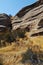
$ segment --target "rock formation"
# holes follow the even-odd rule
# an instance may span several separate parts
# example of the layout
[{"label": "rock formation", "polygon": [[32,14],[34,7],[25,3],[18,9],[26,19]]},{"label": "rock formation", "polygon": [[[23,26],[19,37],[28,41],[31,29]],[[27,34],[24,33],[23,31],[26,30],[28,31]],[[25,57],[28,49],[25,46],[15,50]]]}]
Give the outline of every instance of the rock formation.
[{"label": "rock formation", "polygon": [[6,34],[10,33],[12,27],[10,17],[6,14],[2,13],[4,14],[0,14],[0,47],[5,46],[6,46],[6,45],[5,41],[6,43],[5,39],[6,41],[8,37],[9,40],[8,36],[10,36]]},{"label": "rock formation", "polygon": [[[14,17],[13,16],[9,16],[5,14],[0,14],[0,33],[1,33],[0,35],[0,41],[2,36],[1,35],[3,32],[6,33],[6,31],[8,32],[9,31],[11,32],[11,31],[14,31],[13,33],[10,33],[10,35],[7,35],[8,39],[10,43],[10,40],[14,40],[16,37],[18,33],[18,35],[21,35],[23,37],[23,34],[20,34],[21,32],[24,31],[24,30],[27,31],[28,29],[30,36],[33,36],[36,35],[40,33],[40,34],[43,34],[43,0],[40,0],[36,2],[33,4],[25,7],[21,10]],[[14,38],[12,34],[14,33]],[[14,39],[10,38],[13,37]],[[19,31],[16,33],[16,31]],[[20,33],[19,33],[20,30]],[[10,36],[12,36],[10,37]],[[9,40],[9,39],[11,39]],[[16,31],[15,31],[16,30]]]},{"label": "rock formation", "polygon": [[[24,29],[22,30],[27,29],[28,29],[29,32],[30,30],[30,35],[38,33],[43,32],[43,0],[38,0],[38,1],[31,5],[25,7],[21,10],[14,16],[12,20],[9,18],[11,17],[5,14],[0,14],[0,32],[3,32],[4,30],[4,32],[8,29],[12,30],[16,31],[14,30],[20,29]],[[12,21],[12,22],[11,23],[11,21]],[[12,24],[12,25],[11,26],[11,24]],[[13,29],[11,29],[11,28],[12,28]]]},{"label": "rock formation", "polygon": [[5,30],[10,30],[12,26],[11,27],[11,22],[10,17],[6,14],[2,13],[4,14],[0,14],[0,31],[1,33],[7,31]]},{"label": "rock formation", "polygon": [[38,1],[33,4],[29,6],[24,7],[21,11],[19,11],[13,19],[12,22],[12,26],[13,28],[12,27],[13,30],[20,29],[25,29],[26,28],[30,30],[32,36],[32,34],[34,34],[38,33],[43,32],[43,0],[40,0]]}]

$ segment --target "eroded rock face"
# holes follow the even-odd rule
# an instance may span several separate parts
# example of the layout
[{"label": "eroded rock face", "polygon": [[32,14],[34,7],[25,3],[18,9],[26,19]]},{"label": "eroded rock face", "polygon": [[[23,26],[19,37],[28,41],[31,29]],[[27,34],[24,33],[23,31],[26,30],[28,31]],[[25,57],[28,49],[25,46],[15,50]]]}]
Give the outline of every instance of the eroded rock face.
[{"label": "eroded rock face", "polygon": [[[30,29],[31,34],[35,34],[41,32],[43,32],[43,0],[40,0],[35,3],[29,6],[25,7],[20,11],[19,10],[19,14],[18,12],[12,21],[12,25],[13,29],[12,27],[13,30],[19,29],[23,29],[27,28]],[[33,33],[33,31],[34,31],[34,32]]]},{"label": "eroded rock face", "polygon": [[11,27],[11,22],[10,17],[6,14],[2,13],[4,14],[0,14],[0,31],[1,33],[4,32],[9,29],[10,30],[12,26]]},{"label": "eroded rock face", "polygon": [[[5,46],[6,46],[6,42],[5,44],[6,41],[5,41],[9,35],[8,35],[10,32],[12,27],[10,17],[6,14],[2,13],[4,14],[0,14],[0,47]],[[8,37],[8,39],[9,39],[9,38]]]}]

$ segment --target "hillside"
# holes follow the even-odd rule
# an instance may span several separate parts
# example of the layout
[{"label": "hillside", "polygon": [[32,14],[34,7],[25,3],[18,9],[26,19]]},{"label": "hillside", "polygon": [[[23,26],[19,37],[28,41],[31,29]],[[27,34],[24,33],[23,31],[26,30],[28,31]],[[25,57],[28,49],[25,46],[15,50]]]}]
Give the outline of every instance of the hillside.
[{"label": "hillside", "polygon": [[31,5],[25,7],[16,14],[15,16],[11,16],[11,17],[5,14],[0,14],[0,65],[43,65],[43,0],[38,0],[38,1],[34,3]]}]

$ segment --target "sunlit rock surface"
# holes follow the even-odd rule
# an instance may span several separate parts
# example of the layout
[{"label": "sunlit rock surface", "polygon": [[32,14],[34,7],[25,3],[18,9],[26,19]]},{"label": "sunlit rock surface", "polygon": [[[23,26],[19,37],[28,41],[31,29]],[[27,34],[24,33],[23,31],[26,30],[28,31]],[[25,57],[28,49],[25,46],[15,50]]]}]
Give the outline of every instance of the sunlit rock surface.
[{"label": "sunlit rock surface", "polygon": [[41,0],[29,6],[25,7],[20,11],[19,10],[19,14],[18,12],[14,18],[13,18],[12,22],[12,26],[13,28],[12,29],[14,30],[19,29],[23,29],[27,28],[29,32],[30,30],[31,34],[29,35],[35,34],[41,32],[43,32],[43,1]]}]

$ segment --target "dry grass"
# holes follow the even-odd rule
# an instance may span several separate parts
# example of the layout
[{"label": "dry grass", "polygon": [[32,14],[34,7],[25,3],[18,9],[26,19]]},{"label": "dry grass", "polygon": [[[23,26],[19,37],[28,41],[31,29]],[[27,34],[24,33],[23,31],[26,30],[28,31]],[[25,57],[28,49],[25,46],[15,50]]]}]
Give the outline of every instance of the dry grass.
[{"label": "dry grass", "polygon": [[33,40],[34,45],[38,45],[39,46],[41,51],[43,51],[43,36],[39,36],[31,38],[32,42]]},{"label": "dry grass", "polygon": [[8,52],[15,51],[19,51],[20,47],[23,48],[24,48],[25,51],[25,48],[29,47],[30,45],[35,46],[36,45],[40,46],[40,48],[43,52],[43,36],[30,37],[28,35],[28,32],[26,35],[28,36],[23,39],[21,38],[19,38],[17,42],[13,42],[12,45],[10,45],[6,47],[0,48],[0,53],[3,52]]},{"label": "dry grass", "polygon": [[[26,37],[22,39],[23,38],[19,38],[18,37],[17,42],[13,42],[12,45],[6,46],[8,47],[0,48],[0,54],[2,54],[4,56],[0,58],[4,59],[3,62],[4,62],[3,65],[11,65],[9,64],[14,65],[14,64],[17,65],[24,65],[24,64],[20,63],[20,59],[21,60],[23,56],[21,55],[23,54],[31,47],[33,52],[38,52],[38,54],[41,50],[43,53],[43,36],[30,37],[29,37],[28,33],[24,34],[26,35]],[[25,64],[26,65],[29,65],[29,63]],[[37,47],[38,45],[38,49]]]}]

